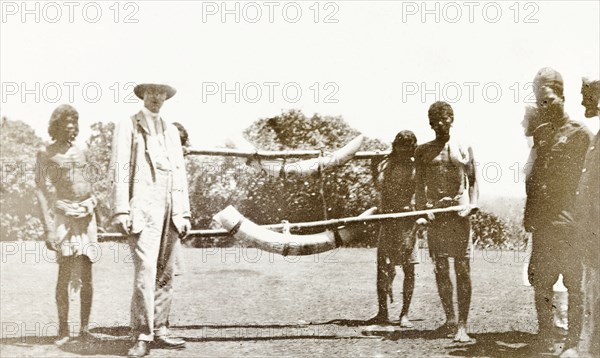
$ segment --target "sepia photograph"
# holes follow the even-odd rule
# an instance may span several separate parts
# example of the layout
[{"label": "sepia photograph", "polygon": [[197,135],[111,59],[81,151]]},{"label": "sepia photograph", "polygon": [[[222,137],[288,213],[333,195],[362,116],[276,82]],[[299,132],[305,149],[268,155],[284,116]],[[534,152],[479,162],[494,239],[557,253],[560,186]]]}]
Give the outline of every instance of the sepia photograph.
[{"label": "sepia photograph", "polygon": [[393,0],[200,1],[195,0],[0,1],[0,357],[600,357],[600,0],[399,1]]}]

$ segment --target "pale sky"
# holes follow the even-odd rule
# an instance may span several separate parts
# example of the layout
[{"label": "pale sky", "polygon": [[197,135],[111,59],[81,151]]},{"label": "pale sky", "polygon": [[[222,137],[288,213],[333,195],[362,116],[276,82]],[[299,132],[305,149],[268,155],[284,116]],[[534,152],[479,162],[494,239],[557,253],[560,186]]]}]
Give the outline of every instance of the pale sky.
[{"label": "pale sky", "polygon": [[[40,2],[2,1],[0,77],[2,84],[1,115],[30,124],[42,138],[49,139],[45,129],[52,110],[61,103],[71,103],[80,111],[80,145],[90,136],[89,126],[96,121],[122,121],[142,108],[132,95],[132,83],[155,82],[172,84],[179,92],[166,103],[161,112],[164,120],[181,122],[189,131],[194,148],[220,145],[227,136],[241,131],[257,119],[273,116],[289,109],[300,109],[306,114],[339,115],[365,135],[390,142],[398,130],[413,129],[421,143],[434,138],[427,119],[427,108],[436,100],[449,100],[455,109],[455,131],[472,144],[481,168],[487,163],[489,169],[481,184],[481,196],[524,196],[524,182],[514,182],[518,163],[522,166],[528,156],[528,145],[521,128],[525,102],[532,93],[529,84],[540,67],[551,66],[562,73],[565,83],[566,109],[573,119],[584,121],[594,133],[598,130],[598,119],[585,120],[579,92],[582,74],[600,72],[600,10],[599,1],[443,2],[345,1],[227,2],[224,9],[223,2],[176,1],[84,2]],[[503,169],[498,179],[494,167]]]}]

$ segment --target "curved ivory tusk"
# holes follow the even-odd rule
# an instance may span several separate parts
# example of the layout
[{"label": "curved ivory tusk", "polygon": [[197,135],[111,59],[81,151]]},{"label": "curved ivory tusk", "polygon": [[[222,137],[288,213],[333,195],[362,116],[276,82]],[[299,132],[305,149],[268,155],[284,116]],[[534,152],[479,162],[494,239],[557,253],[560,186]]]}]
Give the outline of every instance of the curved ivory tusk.
[{"label": "curved ivory tusk", "polygon": [[356,152],[358,151],[364,140],[364,135],[359,135],[343,147],[328,155],[322,157],[304,160],[291,163],[285,163],[280,160],[262,161],[253,161],[251,165],[260,167],[262,171],[264,171],[273,177],[279,177],[282,172],[286,175],[295,174],[301,176],[308,176],[318,171],[319,168],[324,169],[341,165],[353,158]]},{"label": "curved ivory tusk", "polygon": [[252,143],[251,143],[247,140],[241,134],[237,133],[234,133],[225,138],[225,146],[228,148],[238,149],[241,150],[256,151],[256,149]]},{"label": "curved ivory tusk", "polygon": [[[342,241],[342,242],[346,243],[354,241],[362,235],[364,228],[359,225],[353,225],[351,226],[345,226],[338,228],[338,232]],[[372,207],[357,216],[360,217],[365,217],[373,215],[377,213],[378,207]]]},{"label": "curved ivory tusk", "polygon": [[229,206],[215,215],[213,219],[218,222],[236,238],[246,243],[250,243],[254,246],[262,250],[279,254],[284,256],[291,255],[312,255],[328,251],[334,249],[344,242],[341,238],[336,241],[336,236],[334,232],[328,230],[321,233],[308,235],[297,235],[288,233],[278,233],[261,227],[247,219],[232,206]]}]

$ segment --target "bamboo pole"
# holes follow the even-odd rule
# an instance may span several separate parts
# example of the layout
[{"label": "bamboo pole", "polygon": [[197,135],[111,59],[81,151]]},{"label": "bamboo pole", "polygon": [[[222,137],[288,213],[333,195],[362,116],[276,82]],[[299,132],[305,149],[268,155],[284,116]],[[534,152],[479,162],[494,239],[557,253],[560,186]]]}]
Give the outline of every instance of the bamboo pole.
[{"label": "bamboo pole", "polygon": [[[268,159],[272,160],[281,158],[285,159],[294,158],[304,159],[309,158],[317,158],[322,153],[318,150],[302,150],[270,151],[259,150],[255,151],[243,150],[224,148],[213,148],[209,149],[190,149],[186,151],[186,155],[224,156],[229,157],[239,157],[253,159]],[[354,155],[354,159],[360,159],[364,160],[382,157],[389,154],[391,151],[359,151]]]},{"label": "bamboo pole", "polygon": [[[377,222],[422,215],[450,212],[457,212],[463,210],[465,206],[452,206],[450,207],[397,213],[379,214],[361,217],[351,217],[325,220],[310,222],[306,222],[279,224],[261,225],[264,228],[275,231],[283,229],[284,227],[293,230],[311,228],[335,228],[341,226],[357,224],[365,224],[368,222]],[[211,229],[207,230],[192,230],[188,233],[188,237],[216,237],[229,236],[229,231],[222,229]],[[100,241],[111,239],[126,239],[125,235],[117,233],[102,233],[97,235]]]}]

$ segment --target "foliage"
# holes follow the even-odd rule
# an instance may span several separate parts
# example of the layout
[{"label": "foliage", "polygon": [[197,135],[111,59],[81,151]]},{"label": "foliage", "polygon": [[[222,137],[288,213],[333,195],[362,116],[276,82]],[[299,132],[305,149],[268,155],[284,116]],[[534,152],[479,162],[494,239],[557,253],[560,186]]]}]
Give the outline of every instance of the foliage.
[{"label": "foliage", "polygon": [[506,226],[505,222],[489,212],[484,211],[480,211],[471,216],[471,220],[473,241],[476,246],[484,248],[493,247],[497,247],[501,242],[505,240],[506,230]]},{"label": "foliage", "polygon": [[[265,173],[248,165],[241,159],[206,157],[201,159],[191,159],[188,171],[193,206],[192,211],[195,226],[206,227],[215,213],[229,205],[233,205],[246,217],[259,224],[275,223],[285,220],[292,222],[311,221],[356,215],[370,207],[375,205],[376,194],[373,187],[368,161],[353,161],[319,175],[315,174],[309,177],[294,176],[274,178]],[[328,153],[341,147],[359,134],[340,117],[321,116],[316,114],[311,117],[306,117],[299,111],[293,110],[271,118],[258,120],[245,130],[245,135],[260,150],[285,150],[318,149]],[[362,150],[385,149],[386,145],[374,139],[364,142]]]},{"label": "foliage", "polygon": [[2,163],[2,176],[0,184],[0,206],[2,210],[0,214],[0,241],[11,240],[33,240],[40,239],[44,232],[40,219],[40,213],[37,205],[31,205],[38,201],[35,197],[36,155],[43,145],[43,141],[36,135],[31,127],[20,121],[12,121],[3,116],[0,131],[0,156]]},{"label": "foliage", "polygon": [[491,248],[514,250],[519,249],[527,242],[527,237],[520,220],[517,222],[512,218],[501,218],[487,211],[482,210],[471,217],[471,221],[473,236],[473,240],[476,247],[484,249]]},{"label": "foliage", "polygon": [[[231,170],[227,169],[234,167],[232,158],[226,158],[207,156],[186,156],[191,211],[192,225],[193,229],[206,228],[216,228],[212,220],[212,216],[218,211],[230,204],[235,205],[235,199],[237,191],[237,184]],[[191,238],[189,245],[197,247],[218,246],[229,246],[234,242],[231,237],[224,238],[220,237],[212,238]]]},{"label": "foliage", "polygon": [[87,145],[86,155],[90,169],[90,173],[89,177],[92,181],[92,189],[98,200],[98,204],[96,209],[97,220],[100,228],[106,229],[110,227],[111,212],[110,207],[110,195],[109,168],[112,144],[112,138],[115,126],[112,122],[106,123],[98,122],[91,125],[92,133],[86,143]]},{"label": "foliage", "polygon": [[[286,220],[293,222],[321,220],[327,218],[336,218],[356,215],[372,206],[376,205],[376,193],[372,183],[369,161],[353,160],[339,167],[305,178],[290,176],[286,178],[272,178],[264,174],[244,176],[242,183],[248,194],[242,200],[240,209],[254,221],[262,223],[271,223]],[[352,128],[340,117],[320,116],[316,114],[309,118],[305,117],[301,112],[292,110],[275,117],[259,120],[244,132],[259,149],[278,150],[314,149],[330,152],[338,149],[360,133]],[[368,140],[362,146],[362,150],[385,149],[385,144],[377,140]]]}]

